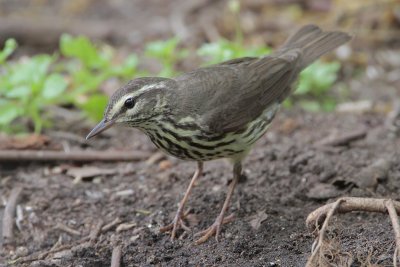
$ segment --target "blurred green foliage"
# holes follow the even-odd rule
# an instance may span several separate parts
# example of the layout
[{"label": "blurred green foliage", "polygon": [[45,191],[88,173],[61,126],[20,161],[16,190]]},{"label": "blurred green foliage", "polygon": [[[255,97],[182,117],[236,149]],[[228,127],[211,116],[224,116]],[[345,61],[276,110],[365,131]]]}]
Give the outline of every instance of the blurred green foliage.
[{"label": "blurred green foliage", "polygon": [[0,52],[0,131],[7,132],[23,132],[29,130],[24,127],[26,119],[33,121],[34,133],[40,133],[44,126],[51,126],[51,117],[45,115],[43,111],[47,107],[53,105],[73,105],[82,109],[88,117],[96,120],[100,119],[108,100],[106,96],[98,90],[101,84],[111,78],[117,78],[125,81],[136,75],[138,59],[133,53],[120,63],[113,63],[115,51],[110,47],[97,47],[86,37],[74,37],[67,35],[62,35],[60,42],[60,54],[49,55],[41,54],[30,57],[24,57],[16,61],[5,61],[17,47],[15,40],[11,39],[6,42],[4,48]]},{"label": "blurred green foliage", "polygon": [[222,39],[217,42],[213,43],[207,43],[201,46],[197,51],[197,55],[204,57],[204,61],[208,64],[214,64],[236,58],[245,57],[257,57],[265,55],[271,53],[271,49],[267,46],[253,47],[247,47],[240,42],[232,42],[225,39]]},{"label": "blurred green foliage", "polygon": [[164,41],[158,41],[147,43],[145,49],[145,53],[148,57],[158,60],[162,65],[162,69],[158,76],[165,77],[171,77],[177,74],[176,65],[179,61],[187,57],[189,53],[188,50],[183,48],[179,49],[178,47],[179,43],[179,39],[175,37]]},{"label": "blurred green foliage", "polygon": [[70,87],[69,94],[65,96],[68,102],[75,105],[83,110],[92,120],[101,120],[103,112],[108,100],[107,96],[99,92],[99,87],[106,81],[111,78],[117,78],[124,82],[135,76],[138,72],[137,67],[139,62],[138,57],[134,54],[129,55],[124,61],[117,63],[113,63],[115,56],[115,50],[109,46],[96,47],[88,38],[83,36],[75,37],[64,34],[60,40],[60,52],[68,61],[59,63],[59,69],[66,73],[70,80]]},{"label": "blurred green foliage", "polygon": [[333,111],[336,105],[336,101],[334,97],[329,95],[329,91],[337,79],[337,75],[341,66],[339,62],[329,62],[329,63],[318,61],[307,67],[302,73],[301,72],[298,86],[292,97],[288,98],[284,103],[284,107],[291,107],[295,102],[307,111]]},{"label": "blurred green foliage", "polygon": [[[94,45],[88,38],[83,36],[73,37],[69,35],[63,35],[60,40],[59,52],[52,55],[41,54],[30,57],[23,57],[17,60],[7,60],[17,47],[17,43],[12,39],[6,41],[4,48],[0,52],[0,131],[12,133],[29,131],[27,121],[32,121],[35,133],[41,133],[43,126],[51,126],[52,118],[45,112],[46,108],[52,105],[72,105],[84,111],[87,117],[97,121],[101,118],[108,99],[99,89],[108,79],[117,79],[121,83],[139,76],[149,75],[148,71],[138,69],[139,59],[136,54],[131,54],[121,61],[112,47],[104,45],[98,46]],[[334,99],[327,97],[327,92],[336,80],[340,66],[338,62],[328,63],[316,62],[301,73],[299,86],[294,96],[285,102],[286,106],[290,107],[296,102],[306,109],[315,111],[324,110],[331,110],[335,105]],[[240,38],[233,42],[222,38],[219,42],[205,44],[198,48],[196,53],[204,63],[211,64],[246,56],[255,57],[267,55],[272,51],[266,46],[249,48],[245,46]],[[157,76],[171,77],[178,74],[178,67],[179,63],[192,57],[186,48],[182,48],[177,37],[168,40],[148,43],[145,47],[145,56],[158,61],[162,67],[162,71]]]}]

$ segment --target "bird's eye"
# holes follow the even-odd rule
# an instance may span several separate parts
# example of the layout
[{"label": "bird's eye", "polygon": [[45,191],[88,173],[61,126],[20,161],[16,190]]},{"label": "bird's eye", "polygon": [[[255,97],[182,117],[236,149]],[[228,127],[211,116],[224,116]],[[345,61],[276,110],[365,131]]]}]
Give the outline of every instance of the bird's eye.
[{"label": "bird's eye", "polygon": [[132,99],[134,98],[129,98],[125,100],[124,105],[127,109],[130,109],[134,107],[135,103],[136,102]]}]

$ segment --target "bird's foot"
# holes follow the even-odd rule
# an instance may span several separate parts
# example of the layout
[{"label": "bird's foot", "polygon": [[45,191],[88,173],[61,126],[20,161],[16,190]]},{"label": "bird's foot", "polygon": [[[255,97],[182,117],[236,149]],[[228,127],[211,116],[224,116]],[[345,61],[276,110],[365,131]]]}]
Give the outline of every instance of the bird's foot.
[{"label": "bird's foot", "polygon": [[199,245],[205,242],[213,235],[215,235],[215,238],[217,242],[219,241],[219,237],[222,227],[222,225],[233,221],[234,219],[234,215],[232,214],[224,218],[223,216],[218,216],[213,224],[205,230],[202,231],[198,233],[196,233],[196,236],[201,236],[197,241],[196,239],[195,244]]},{"label": "bird's foot", "polygon": [[178,210],[172,222],[169,224],[165,226],[160,228],[160,232],[170,232],[171,238],[171,240],[174,240],[176,236],[176,233],[179,228],[183,229],[185,232],[189,232],[192,230],[183,222],[184,218],[188,215],[190,211],[188,211],[184,213],[183,212]]}]

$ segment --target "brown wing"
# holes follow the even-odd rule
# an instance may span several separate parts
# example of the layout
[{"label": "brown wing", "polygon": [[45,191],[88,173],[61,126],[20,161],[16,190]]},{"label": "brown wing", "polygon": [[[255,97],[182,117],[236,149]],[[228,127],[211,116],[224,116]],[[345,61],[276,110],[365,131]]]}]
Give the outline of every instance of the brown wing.
[{"label": "brown wing", "polygon": [[176,105],[183,107],[179,112],[183,116],[189,112],[191,116],[198,114],[201,119],[201,123],[208,131],[219,133],[232,131],[241,129],[251,121],[259,116],[268,106],[273,104],[278,101],[282,101],[290,91],[290,85],[294,78],[293,70],[295,70],[296,62],[298,59],[298,54],[294,53],[288,53],[281,57],[271,56],[258,59],[254,58],[238,59],[210,67],[197,70],[193,72],[182,75],[176,79],[180,86],[181,96],[179,99],[183,101]]},{"label": "brown wing", "polygon": [[221,94],[220,99],[215,99],[213,105],[215,108],[210,107],[209,111],[203,115],[203,123],[209,127],[213,132],[228,132],[241,129],[264,112],[271,105],[282,102],[291,91],[291,85],[295,80],[298,74],[297,61],[299,63],[300,53],[293,53],[280,57],[265,57],[236,70],[239,77],[237,86],[228,89],[224,89],[225,94]]}]

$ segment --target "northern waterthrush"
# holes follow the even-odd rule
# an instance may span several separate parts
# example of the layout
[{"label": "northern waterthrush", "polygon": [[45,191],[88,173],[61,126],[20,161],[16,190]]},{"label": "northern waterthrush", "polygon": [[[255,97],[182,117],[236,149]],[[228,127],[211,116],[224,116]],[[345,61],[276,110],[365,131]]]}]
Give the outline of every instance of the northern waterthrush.
[{"label": "northern waterthrush", "polygon": [[248,57],[235,59],[189,72],[172,79],[153,77],[138,78],[131,81],[113,94],[105,111],[104,118],[86,137],[91,138],[115,124],[121,124],[138,128],[144,132],[158,148],[171,155],[184,160],[197,161],[197,169],[178,208],[175,218],[171,224],[161,228],[161,231],[171,231],[171,239],[175,238],[178,227],[188,230],[184,223],[184,206],[196,180],[202,173],[204,161],[227,157],[233,164],[233,178],[230,184],[225,201],[219,215],[211,226],[201,233],[201,237],[196,243],[205,242],[212,234],[218,239],[222,224],[230,218],[225,216],[235,187],[242,173],[242,162],[254,143],[264,134],[283,101],[295,88],[296,81],[300,72],[319,57],[345,43],[351,38],[348,34],[336,31],[325,32],[315,25],[308,25],[303,27],[290,37],[282,47],[274,53],[260,58]]}]

